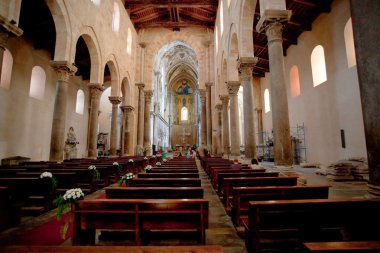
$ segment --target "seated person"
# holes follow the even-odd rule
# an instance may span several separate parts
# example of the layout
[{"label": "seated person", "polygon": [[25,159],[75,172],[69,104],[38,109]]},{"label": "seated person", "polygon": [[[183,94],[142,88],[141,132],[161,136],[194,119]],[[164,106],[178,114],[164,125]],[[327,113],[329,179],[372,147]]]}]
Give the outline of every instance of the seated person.
[{"label": "seated person", "polygon": [[230,169],[241,169],[242,168],[241,164],[240,164],[238,159],[234,159],[233,163],[230,167],[232,168]]},{"label": "seated person", "polygon": [[253,169],[259,169],[266,168],[262,165],[259,165],[258,160],[255,158],[254,157],[251,161],[251,163],[250,167]]}]

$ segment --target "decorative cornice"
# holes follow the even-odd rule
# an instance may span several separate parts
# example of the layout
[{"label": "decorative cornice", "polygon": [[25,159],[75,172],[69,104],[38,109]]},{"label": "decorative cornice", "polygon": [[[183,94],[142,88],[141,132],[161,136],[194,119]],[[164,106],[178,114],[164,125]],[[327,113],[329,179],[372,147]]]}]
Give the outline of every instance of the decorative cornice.
[{"label": "decorative cornice", "polygon": [[116,96],[109,96],[109,99],[112,105],[116,105],[120,103],[122,101],[121,98],[122,97]]},{"label": "decorative cornice", "polygon": [[153,95],[153,91],[151,90],[146,90],[144,91],[145,103],[150,103],[151,101],[151,99]]},{"label": "decorative cornice", "polygon": [[228,91],[229,95],[237,95],[238,92],[241,84],[239,81],[228,81],[227,86]]},{"label": "decorative cornice", "polygon": [[23,34],[23,30],[21,29],[13,23],[9,21],[9,20],[2,16],[0,16],[0,45],[1,47],[5,47],[8,39],[9,39],[10,36],[14,36],[18,37],[22,35]]},{"label": "decorative cornice", "polygon": [[58,78],[58,80],[67,82],[69,78],[69,76],[74,75],[77,70],[77,66],[76,68],[73,64],[70,64],[66,61],[51,61],[50,64],[57,74]]},{"label": "decorative cornice", "polygon": [[90,88],[91,97],[94,98],[100,98],[100,96],[102,93],[104,89],[104,87],[99,84],[90,83],[89,85],[88,83],[89,90]]},{"label": "decorative cornice", "polygon": [[258,61],[258,57],[240,57],[238,61],[237,62],[237,68],[239,71],[243,68],[250,68],[252,70],[255,65],[256,65]]},{"label": "decorative cornice", "polygon": [[261,33],[264,29],[266,30],[271,23],[279,23],[283,24],[289,21],[293,12],[290,10],[275,10],[267,9],[269,10],[265,10],[256,26],[256,30]]}]

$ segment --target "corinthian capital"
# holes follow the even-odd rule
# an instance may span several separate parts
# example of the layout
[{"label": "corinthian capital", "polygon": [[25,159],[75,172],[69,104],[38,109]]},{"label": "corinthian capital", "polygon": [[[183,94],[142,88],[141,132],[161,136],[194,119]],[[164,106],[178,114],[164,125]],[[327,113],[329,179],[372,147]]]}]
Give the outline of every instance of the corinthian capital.
[{"label": "corinthian capital", "polygon": [[238,81],[228,81],[227,85],[228,93],[231,95],[237,95],[238,92],[240,87],[240,82]]},{"label": "corinthian capital", "polygon": [[120,103],[121,101],[121,97],[117,96],[109,96],[109,101],[110,99],[111,104],[116,105]]},{"label": "corinthian capital", "polygon": [[143,83],[136,83],[135,85],[137,86],[139,90],[143,90],[145,86],[145,84]]},{"label": "corinthian capital", "polygon": [[63,81],[68,81],[70,75],[74,75],[77,70],[77,66],[76,68],[73,64],[70,64],[66,61],[51,61],[51,65],[57,74],[58,78],[58,80]]},{"label": "corinthian capital", "polygon": [[135,110],[136,109],[132,106],[128,105],[125,105],[120,107],[123,111],[124,112],[127,114],[129,114]]},{"label": "corinthian capital", "polygon": [[144,90],[145,102],[146,103],[150,103],[153,95],[153,91],[151,90],[146,90],[145,92]]},{"label": "corinthian capital", "polygon": [[219,96],[221,101],[222,101],[222,105],[227,106],[228,106],[229,98],[229,96],[227,95],[221,95]]}]

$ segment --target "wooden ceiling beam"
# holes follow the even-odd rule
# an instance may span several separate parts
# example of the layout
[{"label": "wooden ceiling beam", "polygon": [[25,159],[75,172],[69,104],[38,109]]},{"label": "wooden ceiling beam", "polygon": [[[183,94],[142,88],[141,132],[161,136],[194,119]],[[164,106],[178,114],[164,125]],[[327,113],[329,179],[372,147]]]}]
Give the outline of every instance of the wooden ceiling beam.
[{"label": "wooden ceiling beam", "polygon": [[207,17],[203,15],[197,13],[185,11],[181,10],[182,17],[183,16],[184,16],[199,20],[205,22],[214,22],[215,17]]},{"label": "wooden ceiling beam", "polygon": [[[163,11],[155,12],[154,12],[148,15],[141,15],[143,16],[139,18],[135,17],[133,18],[133,22],[136,23],[147,22],[153,19],[155,19],[165,15],[168,13],[167,10],[161,10]],[[134,14],[131,15],[134,16]]]},{"label": "wooden ceiling beam", "polygon": [[207,22],[197,22],[185,21],[181,21],[179,22],[160,22],[144,23],[138,24],[140,23],[136,23],[136,25],[135,25],[137,29],[150,28],[179,28],[194,27],[213,28],[214,24],[213,22],[205,23]]},{"label": "wooden ceiling beam", "polygon": [[125,4],[124,5],[126,9],[135,8],[149,7],[150,8],[168,8],[172,7],[179,8],[196,8],[211,7],[218,6],[218,0],[180,0],[176,1],[164,0],[125,0]]}]

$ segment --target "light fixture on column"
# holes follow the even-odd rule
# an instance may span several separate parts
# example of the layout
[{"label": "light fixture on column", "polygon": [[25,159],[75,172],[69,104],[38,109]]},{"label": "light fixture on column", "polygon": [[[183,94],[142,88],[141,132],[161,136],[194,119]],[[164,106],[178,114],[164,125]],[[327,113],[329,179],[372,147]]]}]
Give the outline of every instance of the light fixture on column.
[{"label": "light fixture on column", "polygon": [[261,17],[258,23],[257,22],[256,30],[260,32],[265,29],[265,21],[275,21],[282,22],[290,20],[291,14],[292,14],[291,10],[287,10],[286,7],[286,1],[284,0],[260,0],[260,15]]}]

